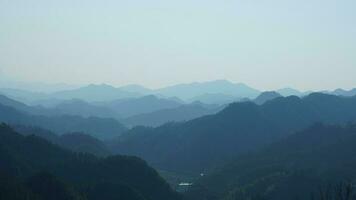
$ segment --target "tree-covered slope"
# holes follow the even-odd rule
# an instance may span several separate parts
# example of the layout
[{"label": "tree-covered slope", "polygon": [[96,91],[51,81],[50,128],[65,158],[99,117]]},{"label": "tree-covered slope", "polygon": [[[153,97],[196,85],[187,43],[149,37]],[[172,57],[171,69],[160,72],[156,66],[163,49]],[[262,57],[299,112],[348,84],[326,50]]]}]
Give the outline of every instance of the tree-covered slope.
[{"label": "tree-covered slope", "polygon": [[67,149],[75,152],[88,153],[98,156],[107,156],[111,154],[105,143],[89,135],[82,133],[77,132],[64,134],[62,135],[58,135],[55,133],[45,129],[37,127],[17,125],[16,126],[12,126],[16,132],[26,136],[33,135],[43,138],[52,143],[56,144],[65,149]]},{"label": "tree-covered slope", "polygon": [[38,126],[62,134],[69,132],[84,132],[95,137],[102,139],[107,139],[115,137],[127,130],[122,124],[117,121],[113,119],[108,118],[90,117],[84,117],[68,115],[50,116],[28,114],[28,113],[21,111],[9,106],[5,106],[0,103],[0,122],[5,122],[11,124],[16,124],[34,126]]},{"label": "tree-covered slope", "polygon": [[149,167],[145,162],[138,158],[126,156],[113,156],[105,158],[98,158],[89,154],[78,154],[62,149],[58,146],[54,145],[43,139],[33,136],[22,136],[6,125],[0,125],[0,173],[14,177],[23,182],[33,176],[44,171],[75,187],[76,190],[83,194],[89,199],[115,199],[126,194],[134,194],[142,199],[151,200],[175,200],[180,198],[158,174],[155,170]]},{"label": "tree-covered slope", "polygon": [[287,136],[297,131],[307,127],[316,122],[335,123],[339,123],[356,120],[356,97],[346,98],[323,94],[315,93],[303,98],[294,96],[277,98],[262,105],[257,105],[251,102],[234,103],[215,115],[207,116],[183,123],[174,123],[168,124],[155,128],[146,128],[140,127],[132,129],[126,134],[116,140],[112,146],[113,151],[120,153],[142,157],[153,165],[163,170],[192,172],[199,173],[230,160],[234,158],[239,154],[258,149],[262,147]]},{"label": "tree-covered slope", "polygon": [[275,200],[298,199],[310,199],[311,195],[319,193],[319,188],[327,188],[328,185],[334,185],[343,181],[352,181],[356,180],[356,125],[341,126],[316,124],[307,129],[271,145],[258,152],[244,155],[239,157],[233,162],[218,170],[214,173],[203,178],[188,192],[187,199],[201,200],[207,198],[213,200],[218,199],[225,200],[248,199],[271,199]]}]

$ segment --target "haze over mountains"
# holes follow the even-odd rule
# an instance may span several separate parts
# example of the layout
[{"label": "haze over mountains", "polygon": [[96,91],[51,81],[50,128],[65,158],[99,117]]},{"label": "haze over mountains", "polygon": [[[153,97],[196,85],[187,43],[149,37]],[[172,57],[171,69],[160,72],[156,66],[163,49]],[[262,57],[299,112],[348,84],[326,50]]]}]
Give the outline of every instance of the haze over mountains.
[{"label": "haze over mountains", "polygon": [[[170,99],[182,103],[191,103],[197,101],[207,104],[227,104],[236,101],[247,99],[254,99],[262,92],[252,88],[244,84],[237,84],[222,80],[215,81],[177,85],[155,90],[146,88],[139,85],[130,85],[119,87],[114,87],[106,84],[98,85],[93,84],[68,90],[58,90],[54,92],[36,92],[13,88],[5,87],[8,85],[0,85],[0,94],[6,95],[6,96],[30,105],[40,105],[46,107],[53,107],[61,103],[65,100],[72,100],[76,99],[88,102],[103,102],[133,99],[150,95],[154,95],[160,98],[168,98],[173,97]],[[275,91],[283,96],[288,96],[292,95],[299,96],[303,96],[312,92],[301,92],[295,89],[289,88],[282,88]],[[326,93],[345,96],[352,96],[355,94],[355,90],[349,90],[338,89],[334,91],[321,91]]]},{"label": "haze over mountains", "polygon": [[[100,199],[104,196],[110,200],[125,197],[129,200],[157,200],[161,199],[176,200],[248,200],[273,199],[282,200],[300,197],[305,198],[317,188],[326,182],[334,184],[347,178],[354,179],[352,168],[356,163],[352,157],[354,150],[353,145],[355,129],[353,124],[356,120],[356,97],[353,90],[341,90],[317,92],[301,92],[288,87],[274,91],[260,91],[244,85],[219,80],[205,83],[183,84],[156,90],[148,89],[138,85],[130,85],[117,88],[109,85],[92,85],[47,93],[37,93],[10,88],[0,89],[0,122],[7,123],[0,126],[0,165],[0,177],[9,181],[0,182],[0,192],[7,198],[14,198],[14,191],[19,191],[19,197],[42,198],[53,198],[48,191],[60,188],[61,194],[71,199]],[[32,152],[31,161],[24,154],[28,151]],[[341,164],[329,165],[325,163],[336,161]],[[40,184],[47,181],[52,182],[44,187]],[[184,193],[178,194],[170,188],[174,188]],[[333,154],[327,154],[330,149],[336,150]],[[141,158],[121,156],[116,155],[136,156]],[[286,185],[294,186],[289,190]],[[91,179],[88,174],[95,174]],[[40,163],[35,162],[37,156]],[[23,146],[18,150],[17,145]]]},{"label": "haze over mountains", "polygon": [[154,90],[145,88],[145,87],[137,85],[131,85],[120,87],[114,87],[106,84],[98,85],[91,85],[69,90],[63,90],[52,93],[37,93],[14,89],[1,89],[0,92],[10,97],[24,101],[33,103],[35,98],[37,100],[46,99],[81,99],[89,102],[104,101],[113,101],[118,99],[133,98],[142,96],[153,95],[165,97],[175,97],[183,100],[187,102],[196,101],[200,99],[196,97],[207,95],[213,95],[217,96],[221,95],[226,98],[228,96],[236,98],[254,98],[261,92],[244,84],[237,84],[222,80],[216,80],[218,81],[204,82],[200,83],[182,84]]},{"label": "haze over mountains", "polygon": [[135,128],[120,137],[117,141],[112,144],[112,149],[117,153],[140,156],[153,165],[162,169],[174,171],[199,173],[217,166],[243,153],[260,148],[277,140],[288,136],[298,130],[300,130],[317,122],[334,123],[345,123],[349,121],[356,121],[356,97],[340,97],[318,93],[314,93],[303,98],[295,97],[297,96],[282,97],[269,101],[262,105],[257,105],[251,102],[233,103],[217,114],[206,116],[182,123],[174,123],[168,124],[155,128]]},{"label": "haze over mountains", "polygon": [[0,0],[0,200],[356,200],[356,0],[237,0],[220,1],[186,0],[172,1],[156,0],[58,1]]}]

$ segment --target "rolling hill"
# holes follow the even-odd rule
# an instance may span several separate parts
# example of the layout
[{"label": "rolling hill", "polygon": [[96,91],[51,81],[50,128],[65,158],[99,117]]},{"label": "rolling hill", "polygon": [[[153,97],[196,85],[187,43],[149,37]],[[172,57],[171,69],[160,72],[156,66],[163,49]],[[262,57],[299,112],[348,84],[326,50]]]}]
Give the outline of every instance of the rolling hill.
[{"label": "rolling hill", "polygon": [[78,154],[67,151],[42,139],[35,136],[22,136],[7,126],[1,123],[0,129],[0,196],[4,199],[29,199],[33,200],[42,199],[76,199],[99,200],[103,199],[110,200],[121,199],[144,200],[178,200],[182,197],[175,192],[170,187],[158,174],[155,170],[151,168],[142,160],[136,157],[120,156],[113,156],[105,158],[98,158],[89,154]]},{"label": "rolling hill", "polygon": [[148,128],[140,127],[132,129],[117,139],[111,145],[113,152],[131,155],[135,155],[141,157],[157,168],[168,171],[200,173],[225,163],[230,160],[243,153],[256,150],[280,139],[288,136],[299,130],[307,127],[316,122],[335,123],[341,123],[356,120],[356,97],[340,97],[318,93],[315,93],[308,96],[301,98],[294,96],[282,97],[269,101],[262,105],[257,105],[251,102],[234,103],[215,115],[206,116],[186,122],[166,124],[156,128]]},{"label": "rolling hill", "polygon": [[[356,160],[354,155],[356,154],[356,124],[351,124],[344,126],[316,124],[304,130],[290,136],[269,146],[258,152],[244,155],[239,157],[234,161],[217,170],[210,175],[204,177],[193,186],[187,195],[187,199],[201,200],[205,199],[220,200],[251,199],[251,200],[268,199],[280,200],[291,199],[311,199],[312,193],[316,198],[320,193],[321,188],[326,189],[333,185],[338,185],[343,182],[356,180]],[[330,199],[332,194],[328,194]]]}]

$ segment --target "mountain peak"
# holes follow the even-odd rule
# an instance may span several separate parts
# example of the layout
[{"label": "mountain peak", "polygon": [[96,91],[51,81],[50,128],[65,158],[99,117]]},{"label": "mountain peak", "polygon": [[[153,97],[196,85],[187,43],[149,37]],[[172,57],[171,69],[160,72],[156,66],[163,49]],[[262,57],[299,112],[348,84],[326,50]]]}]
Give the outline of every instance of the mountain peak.
[{"label": "mountain peak", "polygon": [[253,101],[257,104],[260,105],[261,105],[268,101],[272,100],[279,97],[281,97],[283,96],[278,93],[274,91],[267,91],[262,93]]}]

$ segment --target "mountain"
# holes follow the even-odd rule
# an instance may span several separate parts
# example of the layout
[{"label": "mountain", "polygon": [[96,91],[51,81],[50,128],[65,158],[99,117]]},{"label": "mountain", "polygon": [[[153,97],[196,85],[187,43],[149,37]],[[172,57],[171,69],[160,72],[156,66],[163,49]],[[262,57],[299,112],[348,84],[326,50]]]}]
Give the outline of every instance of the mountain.
[{"label": "mountain", "polygon": [[43,128],[27,126],[17,125],[12,127],[14,130],[22,135],[28,136],[30,135],[34,135],[44,139],[54,144],[56,144],[65,149],[71,150],[72,152],[89,153],[98,156],[107,156],[111,154],[111,153],[105,144],[101,141],[89,135],[82,133],[70,133],[62,135],[58,135],[48,130],[43,129]]},{"label": "mountain", "polygon": [[92,84],[87,86],[76,89],[70,90],[61,91],[51,94],[50,97],[60,99],[68,99],[66,100],[75,99],[79,99],[84,100],[89,102],[102,101],[112,101],[118,99],[136,97],[141,95],[139,94],[128,92],[127,92],[118,88],[113,87],[109,85],[101,84],[103,85],[96,85]]},{"label": "mountain", "polygon": [[280,94],[274,91],[266,91],[268,92],[264,92],[259,95],[255,100],[254,98],[254,102],[259,105],[261,105],[268,101],[272,100],[279,97],[283,97]]},{"label": "mountain", "polygon": [[119,114],[116,112],[106,107],[97,105],[94,105],[79,99],[74,99],[70,100],[67,100],[60,103],[52,108],[48,108],[51,112],[56,114],[57,115],[76,115],[84,117],[91,117],[91,116],[107,118],[113,118],[117,119],[121,118]]},{"label": "mountain", "polygon": [[92,117],[113,118],[117,119],[121,118],[119,114],[106,107],[92,104],[79,99],[63,100],[54,105],[48,107],[36,106],[31,106],[9,98],[3,95],[0,95],[0,104],[12,107],[18,110],[31,114],[38,115],[53,116],[68,115],[72,115],[86,117]]},{"label": "mountain", "polygon": [[201,104],[193,103],[194,104],[184,105],[175,108],[165,109],[160,110],[148,113],[137,115],[121,120],[121,122],[128,126],[139,126],[137,125],[157,127],[164,124],[170,122],[177,122],[186,121],[206,115],[214,114],[224,108],[220,106],[219,107],[209,108]]},{"label": "mountain", "polygon": [[4,95],[8,97],[17,101],[24,102],[27,104],[29,104],[33,102],[38,100],[47,98],[47,94],[43,93],[26,91],[26,90],[15,89],[7,88],[0,88],[0,94]]},{"label": "mountain", "polygon": [[142,86],[141,85],[131,84],[132,85],[128,85],[120,87],[119,88],[119,89],[127,92],[139,94],[144,95],[154,94],[155,93],[154,90],[149,89]]},{"label": "mountain", "polygon": [[352,181],[356,180],[356,141],[356,124],[344,126],[316,124],[304,130],[299,132],[269,146],[260,151],[240,156],[234,161],[217,170],[210,175],[204,177],[199,181],[195,185],[187,195],[187,199],[201,200],[205,199],[218,200],[252,199],[250,200],[264,199],[282,200],[289,199],[311,199],[311,194],[317,195],[321,192],[321,188],[327,188],[331,185],[338,185],[344,181]]},{"label": "mountain", "polygon": [[34,114],[39,115],[52,115],[57,114],[52,110],[50,110],[40,106],[30,106],[26,104],[16,100],[10,98],[4,95],[0,95],[0,104],[6,106],[12,107],[22,112]]},{"label": "mountain", "polygon": [[42,200],[46,199],[57,200],[85,200],[86,198],[81,194],[77,191],[73,190],[72,186],[60,180],[52,175],[48,173],[43,172],[35,174],[25,180],[20,180],[17,178],[0,171],[0,199],[23,200]]},{"label": "mountain", "polygon": [[[11,191],[6,193],[4,199],[15,199],[28,191],[41,199],[76,199],[99,200],[103,199],[110,200],[118,199],[147,200],[178,200],[182,197],[175,192],[170,187],[158,174],[155,170],[150,167],[142,160],[136,157],[122,156],[113,156],[105,158],[98,158],[89,154],[78,154],[67,151],[42,139],[35,136],[22,136],[3,123],[0,127],[0,175],[8,177],[8,181],[4,182],[0,181],[0,190]],[[73,193],[82,195],[82,198],[72,196]],[[0,191],[0,196],[5,194]],[[22,190],[16,190],[16,188],[22,188]],[[15,187],[15,191],[10,189]],[[73,192],[69,191],[70,188]]]},{"label": "mountain", "polygon": [[28,111],[33,110],[30,107],[25,104],[20,102],[7,97],[8,96],[3,95],[0,95],[0,104],[7,106],[13,107],[23,111]]},{"label": "mountain", "polygon": [[45,128],[60,134],[71,132],[84,132],[90,135],[100,139],[109,139],[117,136],[127,130],[124,126],[115,120],[108,118],[88,117],[88,118],[77,116],[66,115],[54,116],[49,116],[37,115],[29,114],[25,112],[17,110],[14,108],[0,104],[0,121],[5,122],[11,124],[15,124],[33,126],[37,126]]},{"label": "mountain", "polygon": [[201,102],[207,104],[215,104],[222,105],[231,103],[240,99],[238,98],[230,95],[222,94],[214,94],[208,93],[210,94],[206,94],[200,95],[188,100],[190,102],[200,101]]},{"label": "mountain", "polygon": [[40,99],[29,102],[25,102],[28,104],[26,105],[33,106],[40,106],[46,108],[52,108],[68,100],[57,99],[53,98],[46,98],[44,99]]},{"label": "mountain", "polygon": [[65,134],[60,136],[56,142],[58,145],[66,149],[76,152],[89,153],[98,156],[107,156],[111,154],[110,152],[104,143],[97,139],[89,135],[82,133],[68,133],[70,134]]},{"label": "mountain", "polygon": [[156,90],[156,92],[165,96],[175,96],[186,101],[202,95],[209,94],[222,94],[236,97],[237,98],[245,97],[254,98],[260,93],[259,91],[241,83],[232,83],[228,81],[224,80],[219,80],[215,81],[205,82],[200,83],[182,84],[177,85],[164,88]]},{"label": "mountain", "polygon": [[149,96],[138,97],[140,98],[123,99],[114,101],[107,103],[105,103],[99,104],[106,107],[118,113],[124,118],[130,117],[136,115],[153,112],[158,110],[174,108],[181,106],[182,104],[178,102],[174,99],[171,99],[159,98],[153,95],[147,95]]},{"label": "mountain", "polygon": [[350,90],[338,89],[337,89],[330,93],[332,94],[340,96],[355,96],[356,94],[356,88]]},{"label": "mountain", "polygon": [[339,123],[356,120],[356,97],[349,98],[323,94],[315,93],[308,96],[301,98],[294,96],[277,98],[262,105],[257,105],[251,102],[234,103],[215,115],[205,116],[186,122],[166,124],[156,128],[146,128],[140,127],[132,129],[118,138],[111,146],[112,151],[119,153],[130,155],[135,155],[141,157],[157,168],[168,171],[181,172],[201,173],[226,162],[234,158],[238,155],[249,151],[253,151],[287,136],[316,122],[335,123]]},{"label": "mountain", "polygon": [[306,94],[298,90],[291,88],[281,88],[283,89],[278,89],[276,92],[283,96],[302,96]]}]

